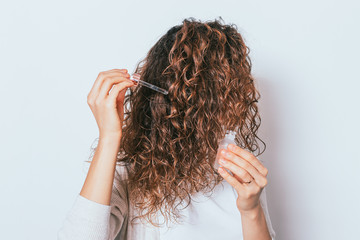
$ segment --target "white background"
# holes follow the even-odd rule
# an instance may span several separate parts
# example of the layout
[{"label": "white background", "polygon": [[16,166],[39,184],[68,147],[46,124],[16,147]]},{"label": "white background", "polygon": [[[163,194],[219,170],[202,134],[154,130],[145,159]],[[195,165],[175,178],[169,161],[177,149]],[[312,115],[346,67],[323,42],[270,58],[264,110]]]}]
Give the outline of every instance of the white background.
[{"label": "white background", "polygon": [[152,45],[171,27],[181,23],[184,18],[193,17],[203,20],[213,20],[220,16],[228,23],[235,23],[250,49],[254,73],[261,94],[260,109],[262,120],[259,136],[267,143],[267,149],[261,158],[269,169],[268,198],[269,211],[278,240],[302,240],[359,239],[360,233],[359,222],[360,185],[359,180],[359,102],[359,41],[359,4],[353,1],[222,1],[70,1],[1,1],[0,6],[0,134],[1,158],[0,178],[1,190],[0,219],[0,239],[55,239],[57,231],[81,188],[84,180],[83,163],[89,157],[91,145],[98,135],[97,125],[86,102],[86,97],[99,72],[115,68],[126,68],[132,72],[137,62],[144,57]]}]

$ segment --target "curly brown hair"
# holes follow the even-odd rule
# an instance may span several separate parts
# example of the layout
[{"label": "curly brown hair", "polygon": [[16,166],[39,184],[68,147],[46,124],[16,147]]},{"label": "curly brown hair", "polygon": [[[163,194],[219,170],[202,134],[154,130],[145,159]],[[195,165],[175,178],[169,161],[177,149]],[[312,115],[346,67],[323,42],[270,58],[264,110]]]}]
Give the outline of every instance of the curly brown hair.
[{"label": "curly brown hair", "polygon": [[209,193],[223,179],[214,167],[219,141],[224,138],[227,130],[236,131],[236,144],[252,152],[259,148],[256,139],[265,144],[256,134],[261,122],[257,105],[260,95],[254,85],[254,80],[251,74],[251,61],[249,57],[249,49],[234,24],[227,25],[222,23],[218,20],[203,22],[190,18],[184,19],[181,25],[174,26],[163,35],[149,51],[144,59],[138,63],[135,72],[140,74],[142,80],[168,90],[168,95],[164,95],[148,88],[139,85],[131,88],[130,93],[125,96],[125,114],[120,149],[117,161],[125,163],[129,168],[128,186],[131,203],[138,209],[140,214],[134,218],[146,218],[153,226],[159,226],[153,218],[159,210],[163,215],[165,220],[178,222],[182,212],[177,208],[184,202],[190,204],[192,194],[198,192]]}]

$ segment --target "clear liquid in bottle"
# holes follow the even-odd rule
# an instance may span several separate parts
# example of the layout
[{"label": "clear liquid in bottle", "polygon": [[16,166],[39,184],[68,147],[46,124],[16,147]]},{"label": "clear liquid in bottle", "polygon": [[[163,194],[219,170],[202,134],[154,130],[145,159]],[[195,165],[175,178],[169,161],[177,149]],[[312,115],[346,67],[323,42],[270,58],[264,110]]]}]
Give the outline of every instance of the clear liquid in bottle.
[{"label": "clear liquid in bottle", "polygon": [[[219,158],[220,160],[221,155],[220,151],[223,149],[227,149],[228,144],[232,143],[232,144],[236,145],[235,138],[236,132],[228,130],[226,132],[225,138],[220,141],[218,149],[217,154],[214,165],[214,167],[216,170],[221,166],[218,162]],[[233,175],[231,171],[224,167],[223,167],[229,174]]]}]

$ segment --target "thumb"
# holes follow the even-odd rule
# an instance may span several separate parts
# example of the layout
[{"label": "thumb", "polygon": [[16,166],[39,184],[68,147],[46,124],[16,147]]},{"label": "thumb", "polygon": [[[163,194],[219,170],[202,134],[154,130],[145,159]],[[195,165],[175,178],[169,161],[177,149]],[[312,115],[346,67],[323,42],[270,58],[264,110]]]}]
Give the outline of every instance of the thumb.
[{"label": "thumb", "polygon": [[128,87],[125,88],[119,92],[119,93],[116,99],[117,102],[120,103],[124,101],[125,95],[127,88]]}]

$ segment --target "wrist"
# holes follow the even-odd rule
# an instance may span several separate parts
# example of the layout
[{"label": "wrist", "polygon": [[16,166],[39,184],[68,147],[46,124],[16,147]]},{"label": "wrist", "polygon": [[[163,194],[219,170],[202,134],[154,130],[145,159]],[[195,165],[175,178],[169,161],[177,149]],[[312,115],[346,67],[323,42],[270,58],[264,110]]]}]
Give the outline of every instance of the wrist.
[{"label": "wrist", "polygon": [[100,139],[109,140],[107,139],[112,140],[116,140],[116,139],[120,140],[122,135],[122,133],[121,132],[117,132],[105,133],[100,132],[99,137],[99,141]]},{"label": "wrist", "polygon": [[253,220],[257,219],[260,215],[261,217],[262,212],[262,208],[260,204],[257,205],[257,206],[250,210],[242,211],[240,211],[242,217],[247,218]]},{"label": "wrist", "polygon": [[120,146],[121,136],[123,135],[119,134],[107,134],[105,135],[100,135],[99,138],[99,144],[107,146],[114,146],[118,147]]}]

